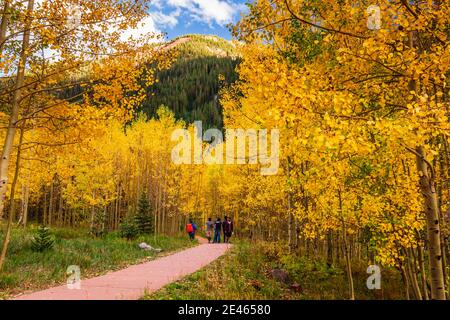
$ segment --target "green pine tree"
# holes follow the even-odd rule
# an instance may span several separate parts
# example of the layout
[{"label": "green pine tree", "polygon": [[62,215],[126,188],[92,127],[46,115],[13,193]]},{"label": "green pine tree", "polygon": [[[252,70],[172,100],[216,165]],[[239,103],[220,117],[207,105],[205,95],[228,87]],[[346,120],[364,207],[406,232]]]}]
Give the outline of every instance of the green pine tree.
[{"label": "green pine tree", "polygon": [[136,238],[139,233],[139,231],[136,224],[135,217],[128,217],[121,223],[120,228],[120,232],[121,236],[129,240]]},{"label": "green pine tree", "polygon": [[147,199],[145,192],[143,192],[139,200],[138,205],[138,209],[137,213],[135,217],[135,221],[139,234],[150,234],[154,233],[154,222],[153,211],[150,203]]},{"label": "green pine tree", "polygon": [[40,227],[37,232],[37,234],[33,237],[32,242],[32,250],[38,252],[44,252],[44,251],[52,249],[54,244],[54,239],[50,231],[50,229],[44,226],[40,226]]}]

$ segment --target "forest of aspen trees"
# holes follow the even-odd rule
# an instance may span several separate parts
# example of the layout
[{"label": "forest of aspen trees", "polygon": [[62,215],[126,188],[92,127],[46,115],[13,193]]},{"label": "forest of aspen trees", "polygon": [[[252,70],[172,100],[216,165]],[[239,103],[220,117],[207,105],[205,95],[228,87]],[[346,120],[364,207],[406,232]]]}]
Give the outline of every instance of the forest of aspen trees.
[{"label": "forest of aspen trees", "polygon": [[[94,238],[120,229],[123,222],[138,210],[140,198],[145,197],[150,205],[155,234],[175,236],[181,232],[190,217],[202,227],[208,217],[232,216],[238,239],[281,245],[281,254],[321,259],[329,265],[343,265],[348,293],[343,299],[358,299],[353,278],[355,264],[397,271],[407,300],[449,299],[450,271],[450,125],[448,77],[450,70],[450,4],[446,1],[374,1],[379,11],[367,10],[372,1],[250,0],[246,14],[232,27],[233,51],[214,57],[183,58],[182,50],[154,45],[156,34],[124,39],[119,31],[135,28],[148,13],[146,1],[106,0],[99,2],[68,0],[38,1],[1,0],[0,31],[0,111],[2,154],[0,161],[0,216],[2,220],[0,269],[9,260],[8,247],[13,230],[31,225],[88,229]],[[194,120],[203,120],[206,127],[280,130],[280,167],[276,175],[261,176],[260,165],[237,165],[215,164],[177,165],[172,162],[173,131],[186,128],[192,133]],[[79,21],[71,22],[72,6],[78,7]],[[211,48],[215,41],[205,40]]]}]

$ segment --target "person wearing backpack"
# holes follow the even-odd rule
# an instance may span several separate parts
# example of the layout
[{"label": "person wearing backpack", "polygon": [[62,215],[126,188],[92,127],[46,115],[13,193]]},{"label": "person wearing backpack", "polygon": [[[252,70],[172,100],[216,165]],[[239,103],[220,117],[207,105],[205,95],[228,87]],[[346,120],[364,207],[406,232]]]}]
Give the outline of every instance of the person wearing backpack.
[{"label": "person wearing backpack", "polygon": [[194,240],[195,238],[195,232],[197,228],[197,227],[193,221],[194,220],[190,219],[188,224],[186,226],[186,232],[188,233],[190,240]]},{"label": "person wearing backpack", "polygon": [[218,217],[214,225],[214,239],[213,243],[220,243],[220,238],[221,234],[222,224],[221,219]]}]

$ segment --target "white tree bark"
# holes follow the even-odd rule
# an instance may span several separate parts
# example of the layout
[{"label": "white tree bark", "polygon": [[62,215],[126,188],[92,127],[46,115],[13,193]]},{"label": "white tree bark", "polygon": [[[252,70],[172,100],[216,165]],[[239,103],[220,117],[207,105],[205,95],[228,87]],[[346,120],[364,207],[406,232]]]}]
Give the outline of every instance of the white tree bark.
[{"label": "white tree bark", "polygon": [[23,86],[25,78],[25,72],[27,60],[29,53],[28,51],[30,42],[30,34],[31,18],[34,8],[34,0],[29,0],[28,3],[27,13],[23,38],[21,53],[19,61],[13,95],[11,103],[11,113],[9,121],[9,124],[0,160],[0,220],[3,216],[3,212],[8,182],[8,172],[11,154],[17,129],[17,125],[20,111],[20,104],[22,93],[21,89]]}]

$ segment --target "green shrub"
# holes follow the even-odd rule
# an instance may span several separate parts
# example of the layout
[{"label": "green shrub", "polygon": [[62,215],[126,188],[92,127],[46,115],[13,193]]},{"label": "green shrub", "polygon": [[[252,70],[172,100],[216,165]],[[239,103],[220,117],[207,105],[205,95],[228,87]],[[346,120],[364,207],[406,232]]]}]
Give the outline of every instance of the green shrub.
[{"label": "green shrub", "polygon": [[33,237],[32,244],[32,250],[36,252],[43,252],[52,249],[54,244],[54,238],[50,231],[50,229],[44,226],[41,226],[38,230],[36,235]]},{"label": "green shrub", "polygon": [[21,282],[19,281],[17,276],[13,274],[0,273],[0,289],[8,288],[9,287],[16,286],[16,285]]}]

